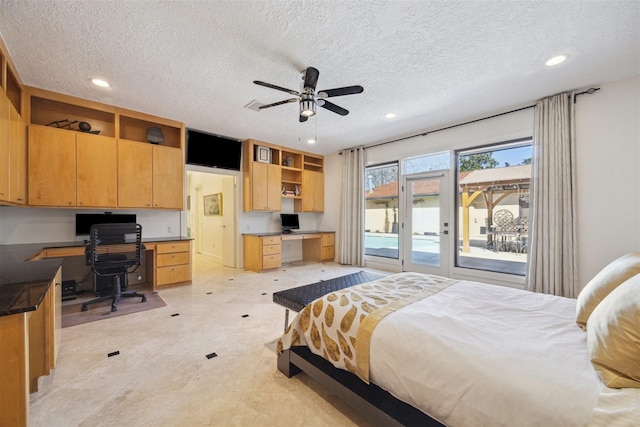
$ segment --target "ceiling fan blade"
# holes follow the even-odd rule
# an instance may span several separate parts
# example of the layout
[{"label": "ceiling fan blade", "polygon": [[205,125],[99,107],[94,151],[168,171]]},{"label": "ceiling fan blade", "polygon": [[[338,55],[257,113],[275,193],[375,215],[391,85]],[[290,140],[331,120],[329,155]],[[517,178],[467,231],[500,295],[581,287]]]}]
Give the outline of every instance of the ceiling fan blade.
[{"label": "ceiling fan blade", "polygon": [[293,98],[289,99],[270,104],[260,106],[260,107],[257,108],[260,110],[276,106],[299,101],[299,99],[297,98]]},{"label": "ceiling fan blade", "polygon": [[324,103],[321,107],[329,110],[340,115],[345,116],[350,113],[349,112],[349,111],[339,106],[328,101],[324,101]]},{"label": "ceiling fan blade", "polygon": [[305,122],[309,119],[308,118],[307,116],[299,115],[299,122]]},{"label": "ceiling fan blade", "polygon": [[277,90],[283,91],[288,93],[292,95],[300,96],[300,93],[294,90],[292,90],[274,85],[272,84],[259,81],[255,80],[257,81],[253,81],[253,83],[259,85]]},{"label": "ceiling fan blade", "polygon": [[306,70],[305,74],[304,83],[304,89],[310,89],[312,92],[315,91],[319,74],[319,72],[316,68],[312,67],[308,67]]},{"label": "ceiling fan blade", "polygon": [[354,94],[363,93],[363,87],[358,85],[352,86],[323,90],[318,93],[318,97],[331,97],[347,95]]}]

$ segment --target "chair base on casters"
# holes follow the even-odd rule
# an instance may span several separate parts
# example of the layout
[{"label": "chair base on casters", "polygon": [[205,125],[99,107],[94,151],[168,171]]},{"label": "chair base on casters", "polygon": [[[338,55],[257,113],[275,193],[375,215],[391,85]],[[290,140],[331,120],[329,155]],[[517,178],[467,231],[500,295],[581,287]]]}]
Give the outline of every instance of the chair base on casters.
[{"label": "chair base on casters", "polygon": [[117,305],[121,297],[141,297],[141,303],[146,302],[146,295],[139,293],[135,290],[121,291],[121,287],[118,279],[114,284],[115,288],[115,292],[110,295],[103,296],[93,299],[82,304],[82,311],[87,311],[89,304],[97,303],[111,299],[112,301],[111,308],[111,312],[117,311]]}]

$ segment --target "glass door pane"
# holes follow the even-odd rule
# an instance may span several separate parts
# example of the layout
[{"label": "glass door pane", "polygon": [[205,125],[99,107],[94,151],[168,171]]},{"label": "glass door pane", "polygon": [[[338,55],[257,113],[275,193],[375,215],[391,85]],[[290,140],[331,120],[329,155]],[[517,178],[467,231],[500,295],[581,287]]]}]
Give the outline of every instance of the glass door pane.
[{"label": "glass door pane", "polygon": [[449,173],[441,172],[434,175],[426,175],[419,177],[409,177],[405,179],[406,220],[403,228],[404,254],[404,271],[416,271],[441,275],[446,275],[448,271],[448,251],[450,238],[447,208],[447,193],[445,184]]}]

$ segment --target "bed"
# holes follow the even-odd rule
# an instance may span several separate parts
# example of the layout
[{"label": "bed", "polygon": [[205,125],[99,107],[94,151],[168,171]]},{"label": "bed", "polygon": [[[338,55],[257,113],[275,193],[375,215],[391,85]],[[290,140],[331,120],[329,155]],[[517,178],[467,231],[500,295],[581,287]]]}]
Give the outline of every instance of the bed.
[{"label": "bed", "polygon": [[[594,362],[593,346],[586,336],[599,327],[576,324],[576,313],[580,314],[584,299],[570,299],[471,281],[459,281],[437,276],[406,272],[330,293],[308,304],[294,319],[278,342],[278,368],[289,377],[302,370],[365,413],[373,416],[376,424],[471,426],[627,426],[640,425],[640,360],[625,360],[628,378],[616,374],[612,382]],[[617,284],[596,295],[600,300],[620,287],[627,293],[616,298],[626,300],[626,313],[631,312],[633,322],[640,321],[640,275],[629,274],[616,276]],[[631,348],[624,349],[634,357],[640,357],[639,323],[625,323],[624,330],[631,329]],[[590,301],[589,310],[602,309],[606,303],[594,304]],[[638,253],[637,262],[640,274],[640,257]]]}]

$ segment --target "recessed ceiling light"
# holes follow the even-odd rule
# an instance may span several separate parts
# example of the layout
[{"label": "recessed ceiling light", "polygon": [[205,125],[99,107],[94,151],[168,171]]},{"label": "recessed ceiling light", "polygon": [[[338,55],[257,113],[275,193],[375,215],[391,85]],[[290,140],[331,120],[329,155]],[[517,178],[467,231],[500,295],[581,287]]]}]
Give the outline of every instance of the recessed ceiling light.
[{"label": "recessed ceiling light", "polygon": [[310,144],[315,144],[316,142],[316,140],[312,138],[311,138],[307,140],[307,143]]},{"label": "recessed ceiling light", "polygon": [[568,56],[564,54],[560,55],[558,55],[551,58],[546,61],[545,64],[547,66],[552,66],[557,65],[563,62],[567,59]]},{"label": "recessed ceiling light", "polygon": [[102,79],[95,78],[91,80],[94,85],[102,87],[110,87],[110,84]]},{"label": "recessed ceiling light", "polygon": [[388,119],[396,117],[396,114],[394,113],[387,113],[386,115],[385,113],[385,118],[390,118]]}]

